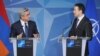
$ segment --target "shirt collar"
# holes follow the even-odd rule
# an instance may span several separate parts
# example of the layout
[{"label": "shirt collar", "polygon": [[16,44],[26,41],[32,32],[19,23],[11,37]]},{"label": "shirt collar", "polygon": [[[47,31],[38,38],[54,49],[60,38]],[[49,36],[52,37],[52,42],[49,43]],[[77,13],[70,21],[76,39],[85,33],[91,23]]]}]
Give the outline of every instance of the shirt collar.
[{"label": "shirt collar", "polygon": [[26,23],[28,27],[28,22],[25,22],[21,19],[20,18],[21,25],[24,26],[25,26],[25,23]]},{"label": "shirt collar", "polygon": [[84,17],[84,13],[82,16],[78,17],[79,21],[81,21]]}]

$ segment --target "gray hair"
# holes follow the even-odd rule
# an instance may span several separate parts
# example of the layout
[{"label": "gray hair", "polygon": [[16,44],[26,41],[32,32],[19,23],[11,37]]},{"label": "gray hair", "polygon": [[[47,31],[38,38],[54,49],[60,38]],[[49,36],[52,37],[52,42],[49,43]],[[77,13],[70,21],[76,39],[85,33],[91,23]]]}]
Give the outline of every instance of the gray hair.
[{"label": "gray hair", "polygon": [[27,8],[21,8],[19,11],[20,18],[22,16],[24,16],[25,12],[30,10]]}]

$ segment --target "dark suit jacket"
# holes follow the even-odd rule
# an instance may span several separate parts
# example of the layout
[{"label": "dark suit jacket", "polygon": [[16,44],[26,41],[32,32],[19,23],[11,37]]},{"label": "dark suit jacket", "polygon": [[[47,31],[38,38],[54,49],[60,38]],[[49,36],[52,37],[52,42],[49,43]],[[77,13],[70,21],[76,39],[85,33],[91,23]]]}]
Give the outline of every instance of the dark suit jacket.
[{"label": "dark suit jacket", "polygon": [[[20,34],[23,33],[23,37],[26,37],[24,32],[23,27],[21,24],[20,20],[11,25],[11,28],[10,37],[18,37],[16,36]],[[28,33],[29,37],[34,37],[33,34],[38,34],[38,32],[36,24],[34,21],[28,21]]]},{"label": "dark suit jacket", "polygon": [[[85,37],[90,37],[90,41],[91,40],[92,34],[92,25],[89,19],[85,16],[80,22],[78,26],[77,27],[76,29],[76,21],[77,19],[74,20],[72,27],[69,33],[69,37],[72,36]],[[86,47],[86,51],[85,55],[89,54],[88,53],[88,41]]]}]

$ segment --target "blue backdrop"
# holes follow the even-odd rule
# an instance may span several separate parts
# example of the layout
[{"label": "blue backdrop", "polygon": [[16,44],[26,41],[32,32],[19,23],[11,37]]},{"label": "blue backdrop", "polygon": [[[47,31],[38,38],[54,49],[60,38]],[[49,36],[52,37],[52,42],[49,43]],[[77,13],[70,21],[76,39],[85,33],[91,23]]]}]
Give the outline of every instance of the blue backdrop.
[{"label": "blue backdrop", "polygon": [[[9,19],[11,24],[18,20],[19,20],[18,12],[20,8],[22,8],[26,7],[30,9],[31,13],[31,18],[29,19],[36,21],[37,26],[40,34],[41,39],[39,43],[38,42],[37,51],[37,56],[62,56],[62,48],[61,43],[58,42],[58,39],[62,33],[65,28],[69,30],[68,31],[69,31],[71,25],[71,21],[72,22],[74,17],[73,16],[72,12],[74,4],[80,2],[86,5],[86,1],[88,0],[4,0],[4,1],[6,8]],[[96,1],[97,14],[100,15],[100,6],[99,4],[100,0],[96,0],[95,3]],[[67,37],[68,33],[69,32],[66,32],[65,36],[66,35]],[[100,19],[100,16],[97,17]],[[97,48],[100,48],[100,44],[99,47]],[[98,56],[100,56],[99,53]]]}]

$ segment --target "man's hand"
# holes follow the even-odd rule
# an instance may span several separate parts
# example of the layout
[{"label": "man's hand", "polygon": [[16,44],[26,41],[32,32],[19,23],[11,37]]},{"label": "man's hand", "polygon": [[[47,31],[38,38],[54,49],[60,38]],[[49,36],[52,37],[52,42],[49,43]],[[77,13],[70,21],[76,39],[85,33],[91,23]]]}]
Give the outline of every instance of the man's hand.
[{"label": "man's hand", "polygon": [[18,35],[17,34],[17,38],[22,38],[23,33],[22,33]]},{"label": "man's hand", "polygon": [[75,39],[76,41],[77,37],[75,36],[70,36],[70,39]]},{"label": "man's hand", "polygon": [[39,38],[39,34],[33,34],[33,35],[35,38]]}]

